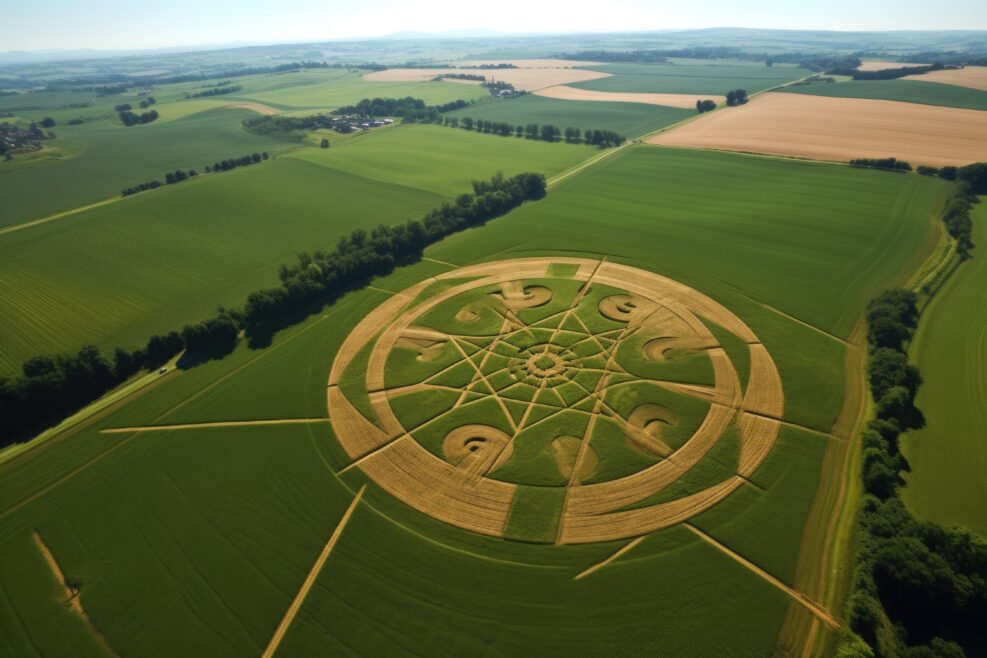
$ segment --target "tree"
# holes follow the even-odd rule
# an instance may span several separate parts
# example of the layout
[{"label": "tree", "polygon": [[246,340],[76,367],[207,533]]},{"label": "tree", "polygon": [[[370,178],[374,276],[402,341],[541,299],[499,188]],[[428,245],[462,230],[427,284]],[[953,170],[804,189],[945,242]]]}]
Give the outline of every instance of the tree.
[{"label": "tree", "polygon": [[729,90],[726,95],[727,105],[732,107],[744,104],[748,101],[747,92],[743,89]]},{"label": "tree", "polygon": [[524,127],[521,125],[519,125],[515,127],[515,134],[518,138],[522,137],[524,132]]},{"label": "tree", "polygon": [[541,126],[540,133],[541,140],[552,142],[558,140],[561,134],[561,132],[559,128],[551,124],[545,124]]},{"label": "tree", "polygon": [[41,120],[41,125],[46,128],[50,128],[55,127],[56,121],[50,117],[46,117]]},{"label": "tree", "polygon": [[329,138],[323,138],[320,144],[320,148],[324,149],[328,149],[330,147],[330,143],[328,139]]},{"label": "tree", "polygon": [[525,125],[525,137],[529,139],[537,139],[539,135],[539,125],[534,123]]}]

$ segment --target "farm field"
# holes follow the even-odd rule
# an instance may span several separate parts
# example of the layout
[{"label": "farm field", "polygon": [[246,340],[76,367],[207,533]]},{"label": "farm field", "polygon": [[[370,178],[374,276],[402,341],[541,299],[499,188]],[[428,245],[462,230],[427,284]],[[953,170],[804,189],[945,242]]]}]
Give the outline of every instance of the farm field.
[{"label": "farm field", "polygon": [[278,265],[293,259],[297,251],[331,246],[343,232],[412,219],[441,202],[469,190],[471,180],[533,167],[552,175],[596,153],[593,147],[498,138],[445,127],[409,125],[366,133],[327,150],[309,147],[247,168],[201,177],[0,237],[0,271],[7,285],[0,289],[0,309],[12,321],[0,327],[0,371],[11,372],[29,357],[41,352],[71,350],[92,342],[107,350],[119,345],[138,345],[151,334],[178,329],[209,314],[219,304],[240,304],[247,293],[276,283]]},{"label": "farm field", "polygon": [[[56,126],[58,137],[52,144],[60,151],[53,157],[16,159],[0,169],[0,193],[6,201],[0,229],[34,220],[118,195],[123,188],[156,179],[163,182],[166,171],[192,168],[202,171],[205,165],[215,161],[261,151],[273,151],[285,148],[283,143],[247,133],[240,125],[242,120],[255,115],[245,110],[212,110],[174,121],[129,128],[106,120],[75,126]],[[52,179],[59,180],[58,194],[51,194]]]},{"label": "farm field", "polygon": [[[5,13],[19,51],[0,51],[0,577],[0,656],[108,658],[379,656],[612,656],[870,658],[981,655],[987,635],[976,623],[986,595],[987,547],[950,526],[987,535],[987,317],[983,244],[987,236],[987,67],[966,67],[908,79],[852,81],[847,69],[909,66],[870,58],[978,63],[987,30],[872,31],[861,13],[833,8],[833,19],[860,22],[859,31],[675,27],[675,18],[640,5],[624,32],[600,33],[614,17],[582,18],[593,30],[564,35],[538,24],[544,7],[528,8],[526,33],[504,32],[493,15],[474,30],[455,25],[477,7],[430,13],[423,7],[291,7],[267,8],[209,28],[231,44],[214,50],[166,46],[171,23],[161,17],[139,35],[146,50],[104,50],[87,11],[77,16],[76,45],[54,39],[56,21],[26,36],[18,12]],[[296,30],[345,32],[354,18],[389,36],[279,44]],[[540,130],[540,140],[463,128],[466,119]],[[906,160],[919,171],[849,166],[851,157]],[[129,7],[134,25],[150,9]],[[151,180],[176,183],[127,191]]]},{"label": "farm field", "polygon": [[[938,180],[749,156],[636,146],[566,180],[542,200],[432,247],[421,262],[399,270],[275,336],[272,346],[257,350],[243,345],[224,359],[167,375],[156,388],[108,413],[67,440],[56,439],[0,468],[0,577],[12,602],[0,619],[7,652],[35,642],[47,653],[71,641],[82,655],[100,653],[85,625],[52,597],[33,594],[55,586],[32,537],[36,531],[66,574],[82,581],[80,602],[106,642],[119,655],[169,656],[208,648],[211,656],[262,653],[333,529],[346,518],[340,537],[280,642],[277,656],[356,647],[398,655],[415,650],[512,653],[550,644],[550,654],[603,654],[618,641],[632,650],[658,654],[689,645],[688,653],[704,656],[728,646],[741,653],[762,655],[795,638],[785,635],[791,619],[819,619],[783,588],[801,586],[796,571],[807,518],[821,480],[822,457],[838,439],[828,437],[843,403],[842,343],[872,290],[902,279],[934,240],[929,215],[947,189]],[[637,540],[568,545],[497,540],[448,525],[403,505],[358,468],[340,472],[350,462],[326,413],[325,383],[342,344],[368,314],[399,291],[437,276],[458,279],[457,267],[487,261],[558,254],[551,289],[572,292],[570,259],[599,263],[599,257],[670,277],[714,298],[754,331],[777,366],[785,392],[784,425],[762,464],[735,493],[703,514]],[[295,418],[309,423],[195,428],[104,434],[103,429],[174,424]],[[670,494],[681,496],[719,474],[732,459],[727,434],[723,452]],[[411,126],[368,134],[360,140],[415,139],[463,132],[445,128]],[[209,183],[278,167],[289,177],[332,168],[286,157]],[[714,329],[744,383],[755,370],[729,329]],[[701,357],[674,366],[689,377],[704,377]],[[657,615],[676,618],[672,629],[639,622]],[[603,188],[622,202],[600,214]],[[538,526],[534,517],[514,522],[518,533]],[[642,587],[665,593],[659,597],[626,596]],[[420,620],[428,618],[435,629],[422,641]],[[235,186],[264,192],[263,186],[250,179]],[[53,625],[66,629],[61,636],[38,636]],[[584,319],[603,332],[611,320]],[[710,204],[694,206],[701,185]],[[767,247],[768,241],[785,243],[785,253]],[[627,552],[587,574],[622,548]],[[480,143],[496,137],[464,134]],[[17,618],[37,620],[26,628]]]},{"label": "farm field", "polygon": [[[682,109],[694,109],[697,98],[688,94],[657,94],[635,93],[602,92],[561,85],[538,90],[535,94],[539,96],[562,100],[588,102],[629,103],[664,106]],[[725,102],[725,97],[717,96],[703,97],[720,105]]]},{"label": "farm field", "polygon": [[904,79],[962,86],[987,91],[987,66],[968,66],[960,69],[949,69],[934,71],[924,74],[908,76]]},{"label": "farm field", "polygon": [[804,69],[792,67],[770,67],[752,64],[745,65],[716,63],[707,65],[649,64],[629,64],[609,64],[591,67],[587,70],[605,73],[610,76],[576,83],[564,83],[582,89],[605,92],[666,93],[679,94],[708,94],[714,96],[723,96],[728,90],[742,88],[750,94],[802,78],[812,73]]},{"label": "farm field", "polygon": [[[916,165],[962,165],[987,159],[987,113],[981,111],[929,106],[880,100],[828,98],[796,94],[771,93],[754,99],[746,105],[716,113],[649,139],[653,144],[731,150],[845,162],[851,159],[896,157]],[[808,141],[804,139],[806,121],[812,122],[815,139]]]},{"label": "farm field", "polygon": [[917,79],[901,79],[897,80],[865,81],[851,81],[828,84],[813,84],[787,87],[781,90],[787,93],[795,93],[819,96],[886,100],[931,105],[980,110],[987,110],[987,91],[953,85],[921,81]]},{"label": "farm field", "polygon": [[551,175],[566,170],[597,153],[598,149],[590,146],[553,143],[471,132],[463,129],[422,124],[401,126],[374,131],[345,140],[326,150],[310,148],[299,151],[290,156],[363,177],[452,197],[469,190],[472,180],[488,178],[499,171],[508,177],[533,168]]},{"label": "farm field", "polygon": [[[442,68],[428,69],[407,69],[396,68],[364,74],[364,81],[379,83],[385,82],[394,83],[427,82],[442,74],[463,74],[484,75],[488,81],[500,81],[508,83],[521,90],[532,91],[547,87],[604,77],[611,74],[582,68],[510,68],[495,70],[467,70]],[[450,84],[465,83],[469,86],[477,86],[469,81],[443,81],[434,84]]]},{"label": "farm field", "polygon": [[[657,107],[640,103],[623,103],[598,101],[586,102],[543,97],[540,91],[538,95],[526,95],[519,98],[482,103],[452,112],[449,116],[464,117],[522,125],[531,123],[552,124],[562,127],[576,127],[582,129],[609,129],[631,138],[659,129],[694,114],[694,99],[692,111],[669,107]],[[566,88],[552,87],[544,92]]]},{"label": "farm field", "polygon": [[911,353],[925,380],[916,400],[926,419],[925,427],[904,434],[901,447],[911,467],[904,477],[908,482],[902,497],[917,516],[948,526],[961,525],[981,534],[987,534],[987,511],[982,503],[987,495],[987,392],[984,385],[987,380],[987,309],[983,303],[984,290],[987,285],[987,266],[983,254],[987,233],[987,215],[983,202],[974,210],[974,243],[981,246],[974,250],[972,260],[960,265],[924,311],[918,332],[912,342]]}]

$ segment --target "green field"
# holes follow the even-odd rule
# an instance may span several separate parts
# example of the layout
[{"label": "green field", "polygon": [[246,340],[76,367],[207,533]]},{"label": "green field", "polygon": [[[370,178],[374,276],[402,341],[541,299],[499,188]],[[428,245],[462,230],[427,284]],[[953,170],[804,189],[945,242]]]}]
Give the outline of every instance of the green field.
[{"label": "green field", "polygon": [[[843,402],[845,339],[873,292],[903,281],[936,239],[932,218],[949,189],[936,179],[753,156],[633,146],[563,181],[541,200],[428,248],[425,260],[394,272],[281,333],[263,350],[241,344],[230,356],[162,377],[156,386],[82,427],[0,466],[0,654],[102,655],[87,626],[58,599],[54,581],[31,537],[39,532],[66,575],[81,583],[80,602],[116,654],[151,656],[260,654],[359,486],[367,490],[280,645],[278,657],[327,653],[517,655],[537,647],[545,655],[611,655],[615,649],[645,655],[769,655],[793,642],[786,619],[804,619],[809,613],[768,581],[681,525],[653,533],[613,563],[581,579],[574,576],[614,554],[626,541],[570,546],[498,540],[446,525],[399,502],[357,469],[339,473],[349,461],[325,420],[327,373],[341,343],[361,319],[394,292],[473,262],[548,254],[613,260],[671,277],[715,298],[749,325],[775,360],[785,391],[784,419],[809,430],[785,426],[763,465],[733,495],[689,523],[783,582],[800,588],[798,566],[809,513],[822,479],[839,475],[820,472],[830,430]],[[249,288],[273,284],[277,265],[299,249],[327,245],[349,228],[401,221],[460,192],[470,179],[528,168],[554,173],[597,153],[596,149],[495,137],[435,126],[400,126],[346,139],[326,151],[308,147],[261,165],[193,181],[0,237],[4,313],[20,331],[1,337],[24,353],[84,339],[130,341],[205,315],[216,302],[236,301]],[[101,434],[101,428],[291,418],[324,419],[308,424]],[[729,441],[698,476],[680,481],[681,493],[735,467]],[[663,371],[683,381],[708,382],[704,354],[675,361]],[[531,487],[528,506],[510,521],[518,537],[553,503]],[[744,343],[711,326],[745,381],[750,369]],[[522,313],[529,324],[557,311],[578,286],[555,284],[560,299]],[[670,397],[638,390],[609,399],[617,409]],[[543,482],[533,455],[514,470],[519,482]],[[448,308],[437,307],[431,326],[456,327]],[[585,294],[590,311],[611,291],[601,285]],[[580,309],[580,320],[605,333],[611,325]],[[676,408],[684,426],[696,422],[694,409]],[[430,410],[404,406],[408,419],[422,419]],[[423,367],[412,355],[397,376]],[[618,455],[600,430],[601,453]],[[572,423],[560,415],[559,431],[573,432]]]},{"label": "green field", "polygon": [[532,123],[556,125],[563,128],[572,127],[583,129],[609,129],[631,138],[657,130],[694,114],[691,110],[643,104],[560,100],[529,94],[516,99],[498,100],[480,104],[450,113],[450,116],[463,117],[522,125]]},{"label": "green field", "polygon": [[551,175],[570,168],[599,152],[594,146],[558,144],[480,134],[455,128],[421,124],[400,126],[368,132],[345,140],[328,149],[307,149],[294,153],[293,157],[370,179],[394,183],[451,197],[468,190],[472,179],[487,178],[500,170],[507,176],[534,169]]},{"label": "green field", "polygon": [[668,64],[629,64],[611,64],[588,67],[593,70],[611,73],[611,77],[602,78],[576,83],[570,86],[585,89],[609,92],[665,93],[724,95],[730,90],[741,88],[753,93],[796,80],[810,74],[808,70],[792,67],[769,67],[749,63],[745,65],[734,64],[726,65],[718,63],[686,65]]},{"label": "green field", "polygon": [[[180,168],[202,171],[207,164],[256,152],[283,149],[284,143],[247,133],[240,125],[242,120],[255,115],[246,110],[211,110],[173,121],[160,121],[144,126],[127,128],[118,122],[102,120],[77,126],[56,126],[57,139],[48,143],[58,150],[48,156],[20,156],[9,162],[0,164],[0,191],[5,207],[0,227],[16,225],[118,195],[126,187],[153,180],[164,182],[165,173]],[[57,181],[57,194],[52,193],[53,181]]]},{"label": "green field", "polygon": [[822,83],[786,87],[782,91],[790,93],[835,97],[888,100],[931,105],[981,110],[987,110],[987,91],[958,86],[911,80],[851,81],[826,84]]},{"label": "green field", "polygon": [[510,140],[437,126],[401,126],[361,134],[330,149],[303,148],[286,157],[152,191],[48,223],[0,235],[0,275],[7,284],[0,289],[0,310],[10,321],[0,326],[0,372],[10,372],[36,353],[76,349],[90,342],[108,350],[117,345],[140,346],[150,334],[173,330],[207,316],[219,304],[240,305],[248,292],[276,284],[278,265],[292,260],[299,251],[328,247],[352,228],[396,223],[414,217],[470,188],[470,180],[488,178],[500,170],[509,174],[532,168],[552,175],[598,152],[593,147]]},{"label": "green field", "polygon": [[530,205],[489,226],[479,254],[468,234],[454,236],[431,249],[436,258],[460,264],[483,258],[570,251],[612,255],[633,265],[659,270],[715,297],[738,290],[823,330],[846,337],[866,301],[897,279],[896,273],[918,265],[933,233],[932,217],[948,193],[948,184],[927,178],[851,170],[843,166],[701,151],[634,146],[616,155],[605,163],[559,185],[546,203]]},{"label": "green field", "polygon": [[987,307],[984,303],[984,292],[987,287],[987,261],[983,255],[987,232],[987,213],[983,200],[974,210],[974,243],[982,246],[974,250],[972,260],[961,264],[923,312],[919,328],[912,342],[911,355],[921,372],[924,381],[915,403],[925,416],[927,426],[903,435],[902,448],[911,468],[904,476],[908,483],[902,497],[917,516],[945,525],[961,525],[981,534],[987,534],[987,507],[982,503],[987,496],[987,337]]}]

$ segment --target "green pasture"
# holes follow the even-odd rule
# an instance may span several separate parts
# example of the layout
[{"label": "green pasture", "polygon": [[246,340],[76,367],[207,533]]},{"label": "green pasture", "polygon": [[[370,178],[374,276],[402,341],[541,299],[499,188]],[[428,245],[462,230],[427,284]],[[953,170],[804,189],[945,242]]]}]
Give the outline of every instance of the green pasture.
[{"label": "green pasture", "polygon": [[620,63],[587,67],[592,70],[610,73],[612,76],[572,84],[573,87],[606,92],[673,93],[705,95],[725,95],[728,90],[741,88],[752,94],[810,75],[810,71],[794,67],[770,67],[749,63],[745,65],[716,63],[683,65],[677,64],[650,64]]},{"label": "green pasture", "polygon": [[982,245],[974,250],[972,259],[961,264],[937,293],[923,312],[919,328],[912,342],[911,354],[924,379],[915,403],[925,416],[926,426],[903,435],[902,448],[911,468],[904,476],[908,484],[902,493],[907,505],[920,517],[945,525],[961,525],[981,534],[987,534],[987,436],[987,305],[984,300],[987,283],[987,259],[983,245],[987,243],[987,213],[983,202],[974,209],[974,244]]},{"label": "green pasture", "polygon": [[560,100],[528,94],[517,98],[486,102],[449,113],[451,117],[468,117],[498,122],[507,122],[513,125],[542,124],[553,124],[562,128],[571,127],[583,129],[603,129],[612,130],[631,138],[657,130],[694,114],[692,110],[634,103]]},{"label": "green pasture", "polygon": [[834,83],[817,83],[787,87],[780,91],[800,94],[835,97],[886,100],[980,110],[987,110],[987,91],[953,85],[942,84],[917,80],[900,80],[852,81]]}]

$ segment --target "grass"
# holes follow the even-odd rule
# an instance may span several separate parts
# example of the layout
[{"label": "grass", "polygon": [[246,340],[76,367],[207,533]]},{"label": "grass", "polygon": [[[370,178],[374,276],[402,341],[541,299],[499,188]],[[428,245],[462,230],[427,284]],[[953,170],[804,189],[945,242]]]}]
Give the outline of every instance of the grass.
[{"label": "grass", "polygon": [[576,83],[570,86],[592,90],[610,92],[667,93],[707,95],[725,95],[727,91],[739,88],[746,89],[748,93],[754,93],[810,75],[808,70],[792,67],[768,67],[761,65],[712,64],[706,65],[646,64],[627,63],[602,65],[588,68],[612,74],[612,76]]},{"label": "grass", "polygon": [[562,128],[571,127],[583,129],[608,129],[632,138],[657,130],[692,115],[694,111],[646,104],[563,100],[528,94],[515,99],[499,100],[479,104],[449,113],[451,117],[469,117],[498,122],[507,122],[513,125],[542,124],[553,124]]},{"label": "grass", "polygon": [[987,91],[951,85],[911,80],[883,80],[881,81],[851,81],[827,84],[821,83],[788,87],[782,90],[787,93],[796,93],[832,97],[886,100],[980,110],[987,110]]},{"label": "grass", "polygon": [[526,171],[536,171],[550,176],[576,165],[599,151],[594,147],[508,138],[433,125],[403,125],[392,128],[372,131],[326,149],[307,149],[291,156],[364,177],[409,186],[450,197],[469,190],[471,180],[488,178],[499,171],[509,176]]},{"label": "grass", "polygon": [[[961,525],[981,534],[987,534],[987,510],[983,504],[987,491],[987,454],[985,444],[987,432],[987,311],[983,299],[987,278],[987,259],[982,245],[974,250],[972,260],[962,264],[936,294],[923,312],[919,328],[912,342],[911,355],[925,380],[915,401],[926,417],[926,427],[904,434],[902,448],[911,468],[904,476],[908,484],[903,491],[904,501],[917,516],[946,525]],[[974,211],[974,244],[987,245],[987,212],[982,202]]]},{"label": "grass", "polygon": [[83,344],[137,346],[153,333],[180,328],[185,322],[198,321],[213,312],[217,304],[241,304],[248,292],[277,284],[277,268],[300,251],[331,246],[340,235],[357,227],[404,221],[436,205],[442,198],[428,192],[362,178],[296,159],[283,158],[140,195],[60,220],[0,237],[0,275],[6,284],[0,291],[0,312],[8,319],[0,329],[1,369],[9,372],[35,353],[77,349]]}]

